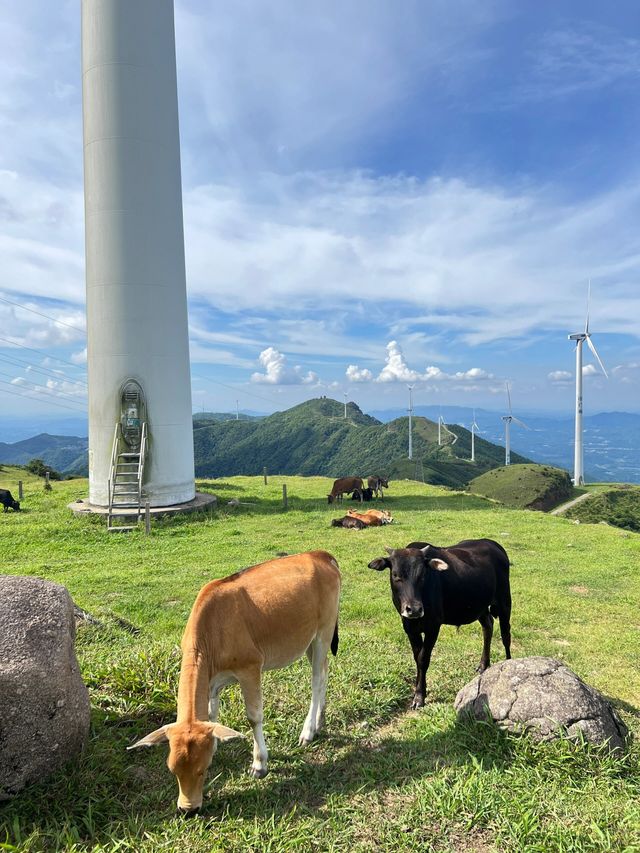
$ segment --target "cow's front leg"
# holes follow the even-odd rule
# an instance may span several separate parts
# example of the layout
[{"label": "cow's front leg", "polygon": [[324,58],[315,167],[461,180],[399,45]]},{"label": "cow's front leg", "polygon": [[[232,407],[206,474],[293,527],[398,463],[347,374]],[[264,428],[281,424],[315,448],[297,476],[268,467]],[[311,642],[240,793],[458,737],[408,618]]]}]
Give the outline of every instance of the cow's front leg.
[{"label": "cow's front leg", "polygon": [[436,642],[440,628],[440,624],[428,625],[425,631],[423,640],[422,633],[413,620],[403,618],[403,624],[410,641],[417,669],[414,695],[411,708],[416,709],[424,706],[426,697],[426,673],[428,669],[433,648]]},{"label": "cow's front leg", "polygon": [[254,741],[253,754],[253,760],[249,773],[256,778],[261,778],[267,775],[268,771],[267,764],[268,754],[263,732],[263,705],[261,685],[261,668],[257,666],[237,674],[238,679],[245,703],[246,713],[253,730]]}]

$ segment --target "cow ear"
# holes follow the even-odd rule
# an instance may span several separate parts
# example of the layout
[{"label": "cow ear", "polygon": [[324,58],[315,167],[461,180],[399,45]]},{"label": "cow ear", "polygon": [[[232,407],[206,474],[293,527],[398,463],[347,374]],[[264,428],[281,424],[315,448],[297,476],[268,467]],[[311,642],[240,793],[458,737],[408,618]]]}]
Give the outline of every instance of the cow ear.
[{"label": "cow ear", "polygon": [[217,723],[210,723],[209,725],[212,735],[222,741],[229,740],[238,737],[244,736],[239,732],[230,728]]},{"label": "cow ear", "polygon": [[440,559],[434,558],[429,561],[429,566],[434,569],[438,571],[446,571],[449,567],[447,563]]},{"label": "cow ear", "polygon": [[168,741],[168,731],[173,724],[169,724],[160,728],[147,735],[133,744],[127,747],[127,751],[141,747],[148,747],[157,745]]},{"label": "cow ear", "polygon": [[368,565],[368,567],[377,571],[382,571],[386,568],[390,568],[392,562],[387,558],[382,557],[372,560]]}]

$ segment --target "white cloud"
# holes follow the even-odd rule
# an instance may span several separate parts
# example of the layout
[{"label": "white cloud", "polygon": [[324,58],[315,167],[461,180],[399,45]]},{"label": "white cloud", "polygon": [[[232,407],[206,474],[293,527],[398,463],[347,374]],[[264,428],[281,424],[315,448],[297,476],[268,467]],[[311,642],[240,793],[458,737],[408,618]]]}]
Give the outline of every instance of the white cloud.
[{"label": "white cloud", "polygon": [[589,376],[602,375],[601,371],[595,367],[596,366],[592,364],[588,364],[583,366],[582,371],[582,375],[585,377]]},{"label": "white cloud", "polygon": [[251,382],[279,385],[316,384],[318,380],[318,375],[310,371],[304,374],[300,366],[296,366],[291,369],[286,365],[286,356],[273,347],[269,347],[260,353],[259,360],[265,371],[264,375],[256,372],[251,375]]},{"label": "white cloud", "polygon": [[71,362],[78,365],[82,365],[87,363],[87,349],[86,347],[80,351],[72,353],[70,357]]},{"label": "white cloud", "polygon": [[401,349],[399,345],[396,341],[392,341],[387,344],[386,364],[375,381],[382,382],[414,382],[421,378],[419,373],[409,368],[406,363]]},{"label": "white cloud", "polygon": [[361,369],[355,365],[348,365],[346,372],[346,377],[351,382],[369,382],[373,380],[373,374],[368,368]]},{"label": "white cloud", "polygon": [[394,382],[411,383],[416,383],[428,389],[435,389],[442,383],[464,386],[469,390],[488,390],[484,383],[488,380],[493,380],[494,376],[483,369],[475,367],[465,371],[459,371],[451,374],[445,372],[437,366],[428,366],[423,374],[411,368],[407,364],[401,348],[397,341],[393,340],[386,345],[385,365],[376,378],[369,369],[361,369],[356,365],[349,365],[346,372],[347,380],[354,382],[367,382],[390,383]]},{"label": "white cloud", "polygon": [[547,379],[554,384],[564,384],[569,383],[572,379],[574,375],[570,372],[565,370],[556,370],[548,373]]}]

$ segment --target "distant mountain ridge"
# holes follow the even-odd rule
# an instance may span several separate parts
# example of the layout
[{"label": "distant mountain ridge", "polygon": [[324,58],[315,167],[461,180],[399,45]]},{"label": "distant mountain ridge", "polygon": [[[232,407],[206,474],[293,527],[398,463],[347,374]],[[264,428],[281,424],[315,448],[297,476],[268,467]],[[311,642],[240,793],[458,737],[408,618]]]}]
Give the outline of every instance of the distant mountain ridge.
[{"label": "distant mountain ridge", "polygon": [[22,466],[34,458],[39,458],[56,470],[67,473],[79,470],[83,473],[87,468],[88,438],[84,437],[52,435],[46,433],[42,433],[33,437],[11,444],[0,442],[0,462]]},{"label": "distant mountain ridge", "polygon": [[[451,436],[447,436],[440,447],[437,443],[437,424],[424,418],[413,418],[413,461],[408,461],[408,417],[402,417],[386,424],[363,412],[353,403],[347,404],[347,418],[344,418],[344,403],[324,397],[308,401],[285,411],[276,413],[261,420],[239,422],[224,421],[197,427],[194,432],[196,476],[213,477],[261,473],[264,467],[275,473],[288,474],[338,476],[353,475],[365,476],[375,473],[392,477],[417,477],[431,483],[460,487],[482,472],[503,464],[504,451],[481,438],[476,437],[476,463],[469,462],[471,434],[463,428],[456,429],[458,439],[454,444]],[[514,454],[514,462],[527,462],[525,458]]]}]

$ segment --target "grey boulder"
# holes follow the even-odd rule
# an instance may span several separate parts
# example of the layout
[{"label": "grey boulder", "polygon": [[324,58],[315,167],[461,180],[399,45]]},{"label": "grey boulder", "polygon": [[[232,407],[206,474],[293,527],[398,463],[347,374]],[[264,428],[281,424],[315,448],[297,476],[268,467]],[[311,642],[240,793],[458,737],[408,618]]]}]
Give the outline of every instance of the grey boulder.
[{"label": "grey boulder", "polygon": [[481,720],[492,718],[502,727],[508,730],[528,730],[536,739],[545,740],[564,735],[575,738],[580,732],[588,742],[598,745],[607,743],[610,749],[623,749],[628,730],[608,701],[596,690],[588,685],[559,660],[543,657],[529,657],[503,661],[490,667],[460,690],[453,705],[460,715],[466,715]]},{"label": "grey boulder", "polygon": [[88,693],[80,674],[74,648],[75,628],[73,603],[66,589],[58,584],[34,578],[0,575],[0,800],[9,799],[29,784],[43,779],[58,770],[81,751],[89,730],[90,707]]}]

